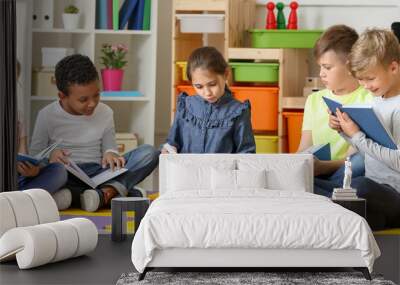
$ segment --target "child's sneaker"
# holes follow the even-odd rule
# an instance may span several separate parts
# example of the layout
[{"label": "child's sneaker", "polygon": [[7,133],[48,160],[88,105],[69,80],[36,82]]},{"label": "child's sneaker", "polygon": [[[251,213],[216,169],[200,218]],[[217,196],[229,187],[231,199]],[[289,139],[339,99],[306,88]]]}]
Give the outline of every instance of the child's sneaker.
[{"label": "child's sneaker", "polygon": [[147,192],[143,188],[137,187],[135,187],[129,191],[128,194],[129,197],[147,197]]},{"label": "child's sneaker", "polygon": [[103,203],[103,193],[101,190],[97,189],[88,189],[83,192],[80,196],[80,200],[81,208],[82,209],[89,212],[94,212],[98,210],[101,206]]},{"label": "child's sneaker", "polygon": [[72,200],[72,195],[70,190],[66,188],[63,188],[53,194],[52,195],[52,196],[56,203],[58,210],[63,210],[67,209],[71,206]]},{"label": "child's sneaker", "polygon": [[105,187],[101,189],[94,189],[96,190],[90,189],[86,190],[81,194],[80,198],[81,208],[86,211],[91,212],[97,211],[100,208],[104,206],[109,206],[112,198],[116,196],[118,192],[114,189],[109,187]]}]

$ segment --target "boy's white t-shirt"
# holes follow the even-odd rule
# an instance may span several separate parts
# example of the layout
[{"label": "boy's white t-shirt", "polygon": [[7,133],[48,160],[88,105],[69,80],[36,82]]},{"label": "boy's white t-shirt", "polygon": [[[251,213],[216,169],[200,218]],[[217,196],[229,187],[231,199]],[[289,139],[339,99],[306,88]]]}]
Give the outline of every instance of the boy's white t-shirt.
[{"label": "boy's white t-shirt", "polygon": [[103,103],[100,102],[92,115],[88,116],[80,115],[73,115],[65,111],[61,106],[59,100],[48,105],[39,112],[37,118],[31,142],[30,153],[34,155],[38,153],[51,144],[62,139],[61,144],[56,148],[69,150],[70,154],[70,158],[77,163],[94,162],[100,164],[104,153],[110,150],[117,152],[117,145],[115,139],[115,129],[112,109]]},{"label": "boy's white t-shirt", "polygon": [[360,132],[353,136],[350,141],[361,152],[365,154],[365,176],[379,183],[390,185],[400,193],[400,95],[389,98],[376,97],[373,101],[372,105],[373,109],[380,119],[387,131],[391,134],[398,149],[394,150],[382,146],[369,139],[367,139],[364,134]]}]

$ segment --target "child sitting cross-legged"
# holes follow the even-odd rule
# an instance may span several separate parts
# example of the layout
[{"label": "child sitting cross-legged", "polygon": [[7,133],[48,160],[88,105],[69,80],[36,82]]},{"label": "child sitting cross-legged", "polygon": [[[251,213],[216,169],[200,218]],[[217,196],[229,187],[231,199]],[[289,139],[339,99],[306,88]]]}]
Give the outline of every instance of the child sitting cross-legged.
[{"label": "child sitting cross-legged", "polygon": [[115,168],[126,167],[128,171],[106,182],[95,189],[91,189],[79,179],[70,174],[66,186],[72,193],[72,206],[81,208],[87,211],[95,211],[100,207],[108,205],[114,196],[144,196],[141,192],[133,187],[151,173],[157,165],[159,152],[149,145],[143,145],[123,156],[118,155],[115,134],[113,112],[110,107],[100,102],[100,95],[98,75],[96,68],[87,56],[76,54],[64,58],[56,66],[55,74],[59,100],[48,105],[39,112],[33,134],[31,146],[32,153],[37,153],[52,143],[61,139],[61,144],[50,154],[50,161],[69,164],[71,160],[77,163],[80,168],[90,177],[101,173],[106,167]]}]

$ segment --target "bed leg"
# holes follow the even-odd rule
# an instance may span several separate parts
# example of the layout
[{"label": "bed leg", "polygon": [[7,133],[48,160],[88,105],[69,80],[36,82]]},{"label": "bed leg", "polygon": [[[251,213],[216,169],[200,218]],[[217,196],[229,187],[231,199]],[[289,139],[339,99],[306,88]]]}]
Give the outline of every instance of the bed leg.
[{"label": "bed leg", "polygon": [[145,277],[146,273],[148,272],[148,268],[146,267],[143,272],[139,274],[138,281],[142,281]]},{"label": "bed leg", "polygon": [[357,267],[353,269],[356,269],[354,270],[360,271],[362,272],[366,280],[372,280],[371,276],[367,267]]}]

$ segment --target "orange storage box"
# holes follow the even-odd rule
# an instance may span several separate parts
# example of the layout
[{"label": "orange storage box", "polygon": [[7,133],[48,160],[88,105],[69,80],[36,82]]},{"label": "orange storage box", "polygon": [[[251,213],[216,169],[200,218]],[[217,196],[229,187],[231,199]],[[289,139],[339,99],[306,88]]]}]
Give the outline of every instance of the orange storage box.
[{"label": "orange storage box", "polygon": [[278,128],[278,98],[279,88],[275,87],[261,87],[233,86],[230,88],[233,94],[233,97],[240,101],[249,100],[251,104],[251,120],[253,129],[255,132],[276,131]]},{"label": "orange storage box", "polygon": [[283,115],[283,119],[286,120],[287,124],[288,148],[289,152],[294,154],[297,150],[300,142],[302,129],[303,117],[304,112],[283,112],[282,115]]},{"label": "orange storage box", "polygon": [[194,87],[190,85],[177,85],[176,88],[176,95],[178,95],[182,92],[186,92],[188,95],[192,95],[191,96],[196,94]]}]

